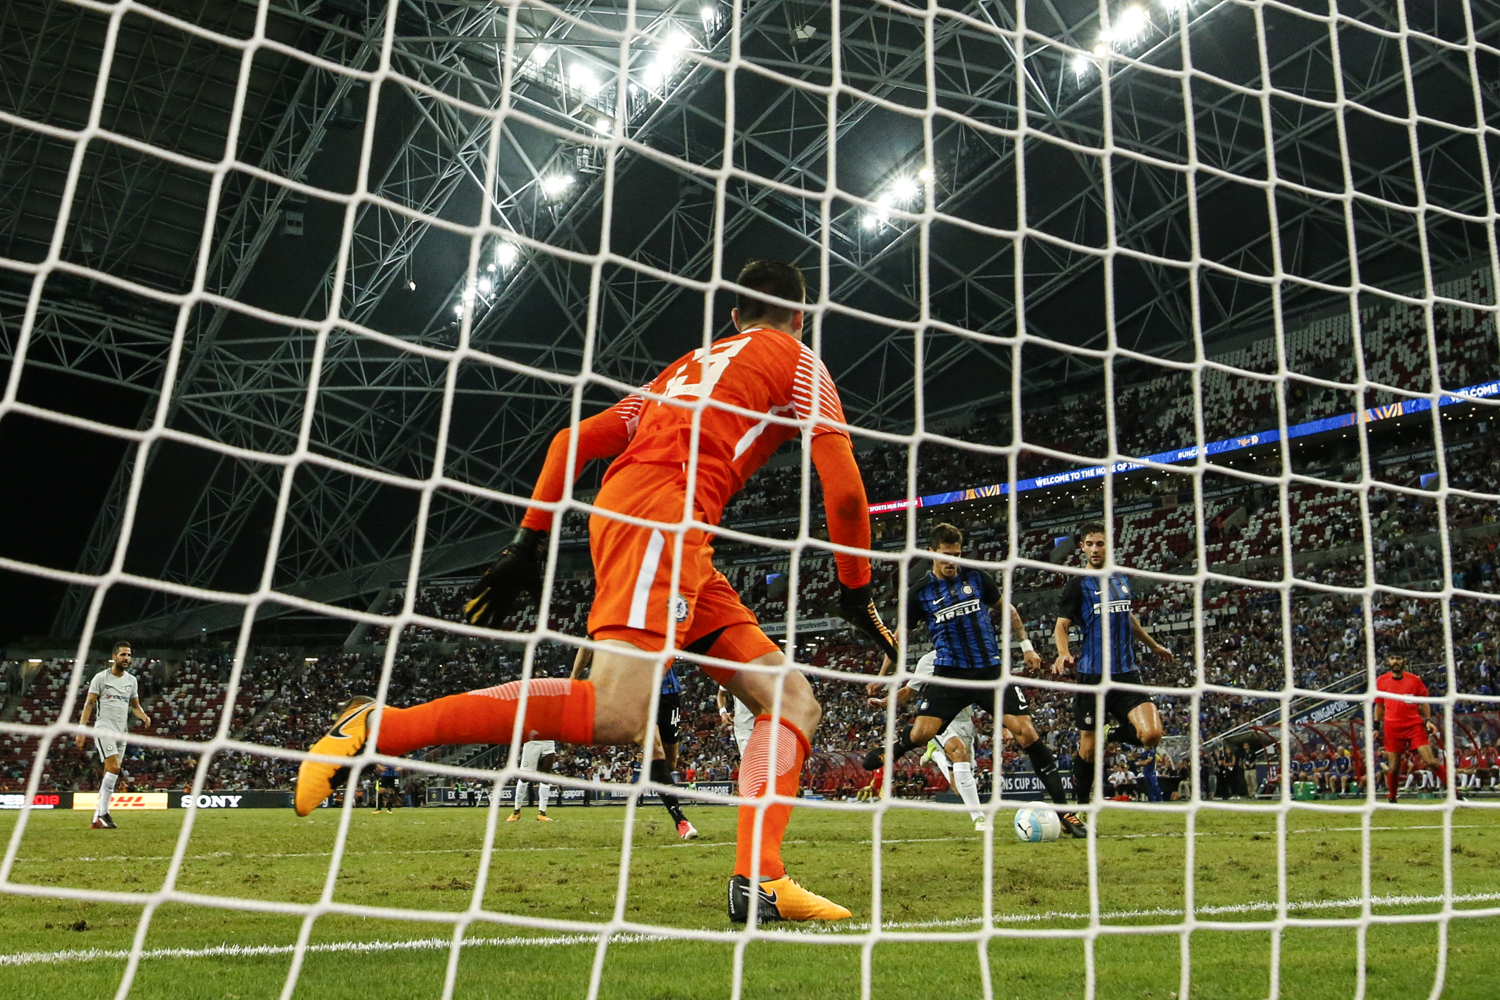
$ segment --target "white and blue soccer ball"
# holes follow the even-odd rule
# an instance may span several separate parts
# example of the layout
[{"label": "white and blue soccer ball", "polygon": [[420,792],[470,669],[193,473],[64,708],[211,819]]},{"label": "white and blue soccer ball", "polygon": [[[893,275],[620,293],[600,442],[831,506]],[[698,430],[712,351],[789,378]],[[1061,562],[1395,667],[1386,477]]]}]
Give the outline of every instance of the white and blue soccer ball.
[{"label": "white and blue soccer ball", "polygon": [[1019,841],[1033,843],[1058,840],[1061,832],[1061,824],[1057,814],[1054,810],[1043,808],[1022,808],[1015,813],[1014,828]]}]

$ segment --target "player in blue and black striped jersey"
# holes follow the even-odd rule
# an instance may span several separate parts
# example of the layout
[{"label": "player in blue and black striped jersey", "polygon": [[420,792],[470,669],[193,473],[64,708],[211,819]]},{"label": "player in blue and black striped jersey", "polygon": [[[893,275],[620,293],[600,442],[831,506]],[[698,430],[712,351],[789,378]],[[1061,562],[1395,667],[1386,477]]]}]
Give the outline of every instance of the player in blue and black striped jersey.
[{"label": "player in blue and black striped jersey", "polygon": [[[1056,676],[1074,668],[1078,684],[1099,685],[1107,667],[1111,684],[1141,684],[1133,642],[1139,638],[1159,659],[1171,664],[1175,655],[1146,632],[1133,613],[1129,579],[1121,572],[1073,578],[1063,590],[1054,636],[1058,656],[1052,668]],[[1074,695],[1074,715],[1079,734],[1079,749],[1074,761],[1075,791],[1079,804],[1088,803],[1093,785],[1097,725],[1108,715],[1119,725],[1111,734],[1114,740],[1154,749],[1163,735],[1162,725],[1156,707],[1146,692],[1113,686],[1102,694],[1103,712],[1099,711],[1100,694],[1082,691]],[[1082,526],[1077,535],[1090,570],[1102,572],[1108,557],[1104,525],[1091,522]],[[1076,625],[1082,636],[1077,654],[1071,651],[1069,629]]]},{"label": "player in blue and black striped jersey", "polygon": [[[895,759],[936,737],[969,705],[993,712],[996,703],[992,689],[943,685],[942,678],[992,682],[1001,678],[1004,660],[990,610],[1002,606],[1002,592],[991,574],[941,558],[934,558],[931,571],[907,593],[907,629],[925,625],[935,650],[931,681],[922,682],[914,723],[899,736],[890,759]],[[1015,683],[1006,683],[1002,688],[1000,720],[1032,763],[1033,769],[1057,805],[1067,804],[1067,797],[1051,750],[1033,725],[1025,692]],[[948,523],[934,527],[929,543],[934,554],[956,558],[962,554],[962,531]],[[955,784],[967,804],[977,811],[979,803],[968,756],[955,746]],[[1013,629],[1019,635],[1028,665],[1042,665],[1026,635],[1023,621],[1015,608],[1009,606]],[[1063,827],[1075,838],[1087,837],[1086,829],[1074,813],[1059,813]],[[866,756],[865,769],[873,771],[883,766],[887,758],[880,747]],[[872,696],[885,694],[878,681],[868,687]],[[880,673],[887,675],[895,663],[887,656]]]}]

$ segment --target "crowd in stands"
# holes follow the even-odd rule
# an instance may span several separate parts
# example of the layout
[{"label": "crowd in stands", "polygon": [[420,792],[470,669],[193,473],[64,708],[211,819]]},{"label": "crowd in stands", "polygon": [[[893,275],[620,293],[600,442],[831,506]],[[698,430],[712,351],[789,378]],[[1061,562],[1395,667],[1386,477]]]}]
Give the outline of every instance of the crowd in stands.
[{"label": "crowd in stands", "polygon": [[[1115,521],[1115,560],[1151,574],[1192,575],[1201,567],[1219,576],[1202,586],[1147,577],[1137,588],[1138,615],[1179,657],[1173,666],[1143,661],[1147,682],[1170,690],[1212,685],[1199,696],[1157,695],[1168,737],[1190,735],[1195,717],[1204,741],[1225,735],[1276,709],[1288,681],[1304,692],[1331,689],[1363,674],[1370,649],[1402,649],[1435,695],[1449,690],[1449,650],[1461,714],[1496,710],[1500,661],[1496,502],[1485,497],[1500,480],[1500,446],[1487,421],[1447,439],[1441,462],[1449,495],[1426,494],[1440,465],[1430,443],[1406,456],[1370,456],[1371,472],[1390,488],[1364,488],[1356,442],[1329,442],[1322,460],[1350,485],[1256,483],[1220,476],[1230,487],[1197,511],[1190,492],[1145,476],[1116,482],[1114,501],[1144,500]],[[244,665],[228,726],[233,739],[268,748],[303,749],[325,729],[332,712],[354,694],[377,692],[391,639],[388,628],[372,628],[357,645],[333,652],[258,652]],[[519,644],[481,641],[442,628],[461,618],[465,586],[440,580],[417,588],[411,610],[428,620],[404,624],[390,663],[386,700],[399,707],[520,677],[527,650]],[[1443,388],[1473,385],[1497,371],[1496,336],[1476,310],[1437,306],[1431,344],[1416,308],[1398,304],[1364,309],[1360,317],[1366,379],[1422,392],[1432,387],[1428,350],[1435,349]],[[885,713],[866,704],[863,684],[879,663],[870,645],[837,630],[804,638],[797,658],[850,678],[813,680],[825,710],[809,772],[811,785],[840,795],[861,777],[852,761],[885,734]],[[965,556],[1000,563],[1017,556],[1041,565],[1013,567],[1007,582],[1033,641],[1047,655],[1058,594],[1068,575],[1048,566],[1079,561],[1057,543],[1071,529],[1060,522],[1019,529],[1016,549],[1001,505],[980,517],[960,506],[923,512],[922,526],[951,517],[967,530]],[[233,662],[228,652],[197,650],[176,661],[138,663],[143,703],[157,722],[152,734],[201,743],[220,730]],[[1193,444],[1194,400],[1188,372],[1136,377],[1124,371],[1113,384],[1117,450],[1144,455]],[[1011,409],[1007,404],[943,426],[944,436],[979,449],[927,442],[918,450],[917,495],[1004,481],[1011,476]],[[814,549],[799,555],[795,588],[788,587],[785,553],[765,546],[759,558],[725,559],[726,576],[765,623],[785,621],[793,594],[798,620],[830,614],[839,592],[832,559]],[[679,760],[702,780],[728,780],[736,774],[737,749],[715,708],[716,685],[691,667],[682,667],[684,740]],[[1222,438],[1276,424],[1278,383],[1210,368],[1201,371],[1204,436]],[[1024,412],[1024,438],[1033,445],[1097,459],[1108,453],[1101,398],[1083,396]],[[67,660],[0,664],[5,722],[54,723],[74,676]],[[1334,316],[1290,332],[1283,347],[1288,372],[1350,382],[1355,374],[1350,318]],[[728,526],[801,515],[802,468],[794,463],[762,470],[724,513]],[[234,749],[214,759],[211,786],[286,787],[296,762]],[[548,607],[548,627],[563,635],[584,635],[593,579],[575,560],[556,578]],[[135,787],[185,787],[199,762],[193,753],[134,747],[126,764]],[[907,495],[911,452],[901,445],[861,450],[859,460],[872,501]],[[559,771],[602,780],[628,780],[639,760],[631,748],[564,748]],[[1291,380],[1284,382],[1289,424],[1353,409],[1356,396]],[[64,738],[51,743],[44,766],[43,785],[91,787],[98,765]],[[1061,755],[1072,751],[1070,691],[1033,689],[1034,719]],[[0,788],[23,787],[39,741],[33,736],[0,732]],[[1277,371],[1277,344],[1265,338],[1215,360],[1257,373]],[[1100,501],[1095,488],[1030,495],[1030,512],[1086,510]],[[534,676],[566,676],[575,647],[542,641],[532,653]],[[1078,465],[1027,449],[1014,457],[1022,478]],[[876,580],[886,615],[896,619],[898,573],[889,562],[877,564]],[[1490,300],[1486,276],[1444,284],[1437,294]],[[896,771],[898,786],[931,789],[936,776],[908,759]],[[906,537],[902,514],[876,524],[876,536]],[[1280,455],[1269,455],[1247,469],[1280,475]],[[508,625],[521,633],[536,628],[536,612],[526,611]],[[807,508],[814,523],[822,517],[815,475]],[[392,591],[383,612],[401,613],[407,595]],[[1371,392],[1362,405],[1393,401],[1389,393]],[[1290,555],[1294,586],[1281,590]],[[1449,585],[1463,595],[1424,597]]]}]

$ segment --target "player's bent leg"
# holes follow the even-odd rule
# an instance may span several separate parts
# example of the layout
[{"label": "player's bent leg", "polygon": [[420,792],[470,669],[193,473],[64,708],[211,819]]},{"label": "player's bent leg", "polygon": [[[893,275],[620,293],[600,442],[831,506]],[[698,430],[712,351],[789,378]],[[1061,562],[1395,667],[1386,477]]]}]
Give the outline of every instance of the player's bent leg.
[{"label": "player's bent leg", "polygon": [[1163,728],[1158,711],[1154,703],[1147,701],[1132,708],[1128,716],[1142,745],[1148,748],[1154,748],[1159,744],[1163,736]]},{"label": "player's bent leg", "polygon": [[[738,792],[743,799],[763,798],[773,793],[780,799],[793,800],[799,791],[802,766],[810,749],[809,738],[815,731],[823,713],[806,676],[793,671],[777,674],[741,671],[722,679],[733,696],[769,711],[776,707],[776,694],[780,693],[780,718],[760,714],[743,753]],[[736,922],[747,922],[753,896],[758,920],[836,920],[851,917],[849,910],[805,889],[787,875],[781,855],[781,846],[793,806],[787,801],[740,805],[737,820],[737,847],[735,873],[729,884],[729,918]],[[780,651],[766,653],[748,661],[755,666],[782,666],[786,661]]]}]

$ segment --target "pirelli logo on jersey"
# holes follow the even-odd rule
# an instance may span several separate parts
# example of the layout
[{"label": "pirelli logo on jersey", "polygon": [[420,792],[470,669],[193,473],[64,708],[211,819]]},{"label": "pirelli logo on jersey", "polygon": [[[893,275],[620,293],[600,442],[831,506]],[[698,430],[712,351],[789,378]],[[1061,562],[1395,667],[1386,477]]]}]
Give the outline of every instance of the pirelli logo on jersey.
[{"label": "pirelli logo on jersey", "polygon": [[960,603],[944,609],[933,609],[933,623],[939,623],[951,620],[958,617],[979,612],[983,604],[977,599]]},{"label": "pirelli logo on jersey", "polygon": [[[1119,614],[1130,613],[1132,609],[1132,601],[1128,599],[1122,600],[1111,601],[1107,603],[1107,609],[1110,614]],[[1104,602],[1096,602],[1093,606],[1093,611],[1096,616],[1101,614],[1104,606]]]}]

